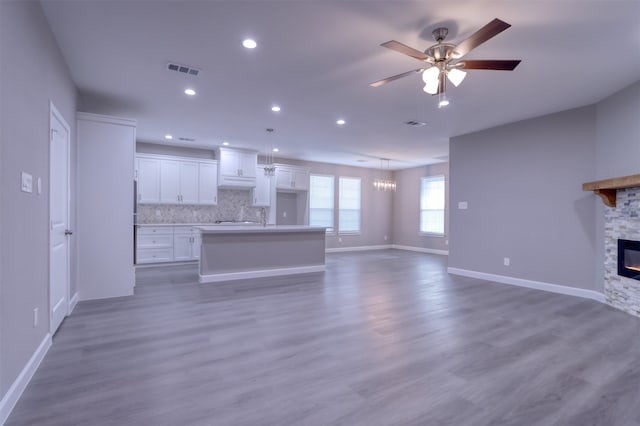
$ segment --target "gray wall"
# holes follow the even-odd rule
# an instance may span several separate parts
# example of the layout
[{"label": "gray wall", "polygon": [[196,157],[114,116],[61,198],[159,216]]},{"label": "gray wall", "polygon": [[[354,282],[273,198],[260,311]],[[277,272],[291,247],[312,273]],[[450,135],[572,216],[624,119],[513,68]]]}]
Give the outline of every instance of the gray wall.
[{"label": "gray wall", "polygon": [[[2,122],[0,129],[0,174],[2,184],[0,190],[0,395],[4,395],[48,332],[48,299],[49,137],[49,100],[53,102],[71,127],[72,150],[72,183],[75,175],[75,132],[76,89],[38,2],[27,1],[13,2],[2,1],[0,6],[0,115]],[[34,175],[34,185],[38,177],[42,178],[42,195],[22,193],[19,186],[21,170]],[[33,328],[33,310],[36,306],[41,314],[38,326]],[[75,262],[72,266],[72,295],[75,291]],[[74,200],[75,186],[71,187],[71,195]],[[76,222],[72,212],[71,226]]]},{"label": "gray wall", "polygon": [[[469,270],[592,290],[601,291],[601,283],[596,284],[594,265],[596,246],[594,233],[596,200],[593,194],[581,190],[582,183],[593,179],[596,157],[596,106],[590,106],[523,121],[453,138],[450,144],[450,221],[449,267]],[[468,210],[457,209],[459,201],[468,201]],[[511,266],[503,266],[503,257],[510,257]]]},{"label": "gray wall", "polygon": [[[440,163],[393,172],[398,185],[393,201],[393,243],[397,245],[445,251],[448,250],[449,222],[449,163]],[[445,233],[444,237],[419,235],[421,177],[445,175]]]}]

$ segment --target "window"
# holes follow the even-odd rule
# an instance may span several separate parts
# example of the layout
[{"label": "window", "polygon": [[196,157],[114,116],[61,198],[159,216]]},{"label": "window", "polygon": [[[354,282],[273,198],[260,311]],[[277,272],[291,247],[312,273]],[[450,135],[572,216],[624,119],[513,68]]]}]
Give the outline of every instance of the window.
[{"label": "window", "polygon": [[310,187],[309,192],[310,196],[309,219],[310,226],[326,227],[328,232],[332,232],[334,227],[334,176],[314,175],[310,175]]},{"label": "window", "polygon": [[361,206],[361,182],[360,178],[353,178],[339,177],[339,222],[338,229],[340,233],[356,233],[360,232]]},{"label": "window", "polygon": [[444,176],[421,178],[420,210],[420,232],[424,233],[444,235],[445,219],[445,180]]}]

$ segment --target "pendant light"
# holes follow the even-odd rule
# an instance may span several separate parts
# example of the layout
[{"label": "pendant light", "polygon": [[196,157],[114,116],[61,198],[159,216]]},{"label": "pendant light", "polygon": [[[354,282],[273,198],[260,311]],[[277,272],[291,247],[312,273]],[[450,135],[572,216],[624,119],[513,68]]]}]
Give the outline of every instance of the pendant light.
[{"label": "pendant light", "polygon": [[379,191],[396,191],[397,185],[395,180],[389,179],[383,179],[382,176],[383,166],[383,162],[386,161],[387,163],[387,171],[389,168],[389,158],[381,158],[380,161],[381,165],[380,166],[380,178],[376,179],[373,184],[375,189]]}]

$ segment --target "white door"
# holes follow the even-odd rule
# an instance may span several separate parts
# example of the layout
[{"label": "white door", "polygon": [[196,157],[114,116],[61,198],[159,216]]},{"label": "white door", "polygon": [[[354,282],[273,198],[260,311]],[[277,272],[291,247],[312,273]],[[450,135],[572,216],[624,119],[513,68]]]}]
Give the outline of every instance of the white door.
[{"label": "white door", "polygon": [[51,103],[50,122],[50,257],[49,307],[50,311],[50,332],[54,334],[68,313],[69,291],[69,238],[71,234],[69,227],[69,157],[70,135],[69,126]]}]

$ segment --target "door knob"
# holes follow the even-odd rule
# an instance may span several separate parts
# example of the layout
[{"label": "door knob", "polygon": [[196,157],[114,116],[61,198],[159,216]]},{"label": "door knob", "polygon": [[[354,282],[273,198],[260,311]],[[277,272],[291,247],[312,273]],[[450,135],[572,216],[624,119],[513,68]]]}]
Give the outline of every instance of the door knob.
[{"label": "door knob", "polygon": [[72,235],[73,233],[73,231],[68,229],[66,229],[64,233],[66,235]]}]

